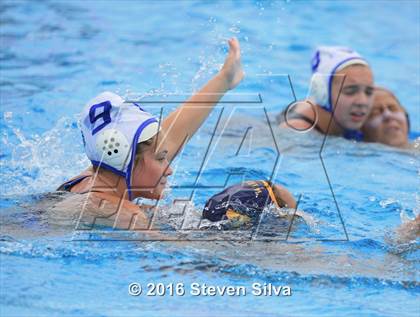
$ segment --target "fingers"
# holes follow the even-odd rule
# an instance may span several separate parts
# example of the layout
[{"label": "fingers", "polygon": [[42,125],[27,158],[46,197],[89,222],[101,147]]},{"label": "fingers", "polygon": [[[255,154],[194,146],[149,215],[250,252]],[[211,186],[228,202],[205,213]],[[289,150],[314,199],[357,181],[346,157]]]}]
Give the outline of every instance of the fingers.
[{"label": "fingers", "polygon": [[238,42],[237,38],[234,37],[228,40],[229,47],[229,51],[234,53],[238,56],[240,55],[240,51],[239,40]]},{"label": "fingers", "polygon": [[229,39],[228,41],[229,49],[229,53],[232,53],[235,49],[234,43],[233,39]]}]

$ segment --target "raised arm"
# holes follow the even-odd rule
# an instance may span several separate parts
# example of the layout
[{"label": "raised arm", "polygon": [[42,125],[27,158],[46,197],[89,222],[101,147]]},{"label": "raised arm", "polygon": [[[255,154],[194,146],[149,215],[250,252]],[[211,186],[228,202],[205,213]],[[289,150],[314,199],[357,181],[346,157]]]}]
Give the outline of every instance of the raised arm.
[{"label": "raised arm", "polygon": [[165,131],[167,136],[168,158],[171,161],[181,148],[194,134],[197,131],[214,107],[227,91],[237,86],[244,76],[240,59],[240,47],[237,38],[233,38],[228,41],[229,45],[229,52],[222,68],[218,74],[214,77],[199,91],[195,94],[177,109],[166,117],[162,123],[162,127]]}]

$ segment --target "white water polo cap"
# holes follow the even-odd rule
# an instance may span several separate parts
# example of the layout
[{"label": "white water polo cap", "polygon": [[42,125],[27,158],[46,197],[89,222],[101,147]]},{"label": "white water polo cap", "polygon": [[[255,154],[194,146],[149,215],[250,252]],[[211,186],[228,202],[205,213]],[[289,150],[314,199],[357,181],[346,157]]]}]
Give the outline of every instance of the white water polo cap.
[{"label": "white water polo cap", "polygon": [[312,72],[309,95],[310,99],[331,113],[333,108],[331,95],[332,81],[337,72],[351,65],[364,65],[369,66],[366,60],[359,54],[355,51],[347,47],[331,46],[319,46],[316,50],[311,62]]},{"label": "white water polo cap", "polygon": [[151,138],[159,132],[159,124],[157,119],[151,114],[143,110],[140,106],[135,103],[127,103],[118,95],[111,92],[103,92],[88,102],[81,114],[80,124],[86,153],[93,165],[107,169],[125,178],[130,201],[132,199],[131,186],[131,171],[133,166],[136,153],[136,145]]}]

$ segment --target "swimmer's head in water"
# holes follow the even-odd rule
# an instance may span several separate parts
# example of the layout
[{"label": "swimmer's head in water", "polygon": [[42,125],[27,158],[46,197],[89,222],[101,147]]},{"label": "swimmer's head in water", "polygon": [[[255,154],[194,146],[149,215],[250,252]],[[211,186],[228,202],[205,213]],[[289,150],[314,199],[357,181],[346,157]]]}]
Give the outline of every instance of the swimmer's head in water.
[{"label": "swimmer's head in water", "polygon": [[357,130],[361,128],[369,113],[372,101],[373,91],[373,75],[367,62],[356,52],[348,48],[342,47],[319,47],[312,60],[312,75],[310,91],[310,98],[319,105],[331,113],[334,108],[334,119],[344,130]]},{"label": "swimmer's head in water", "polygon": [[373,107],[369,117],[364,126],[363,129],[366,141],[373,142],[378,142],[392,146],[401,147],[408,145],[409,119],[407,113],[393,93],[386,89],[378,87],[379,88],[375,88]]},{"label": "swimmer's head in water", "polygon": [[158,120],[135,103],[127,103],[119,96],[110,92],[104,92],[93,99],[89,101],[82,111],[80,123],[86,154],[94,166],[103,168],[109,170],[125,179],[128,191],[129,199],[133,199],[133,194],[131,190],[132,174],[136,152],[137,144],[148,140],[157,134],[159,130],[159,125]]},{"label": "swimmer's head in water", "polygon": [[[278,200],[274,194],[271,184],[266,181],[248,181],[241,184],[230,186],[220,193],[216,194],[207,201],[203,211],[203,218],[213,221],[218,221],[228,219],[234,219],[243,222],[254,221],[258,220],[260,215],[265,208],[273,204],[273,203],[279,207]],[[280,206],[284,205],[280,202]]]}]

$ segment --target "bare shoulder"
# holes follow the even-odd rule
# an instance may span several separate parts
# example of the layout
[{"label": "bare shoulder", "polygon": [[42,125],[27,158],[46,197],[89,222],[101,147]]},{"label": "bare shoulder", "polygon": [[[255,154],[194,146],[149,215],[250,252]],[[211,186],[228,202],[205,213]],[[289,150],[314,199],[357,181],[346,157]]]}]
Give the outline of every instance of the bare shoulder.
[{"label": "bare shoulder", "polygon": [[285,121],[280,124],[280,128],[289,128],[297,130],[305,130],[309,129],[313,127],[313,124],[308,123],[310,122],[305,121],[302,119],[292,119]]},{"label": "bare shoulder", "polygon": [[126,200],[119,200],[109,196],[105,193],[92,193],[80,194],[70,193],[61,200],[50,205],[48,209],[48,219],[56,224],[68,224],[72,223],[76,226],[75,222],[91,227],[95,224],[123,229],[130,229],[130,226],[135,222],[138,227],[147,227],[148,223],[148,218],[145,211],[138,206]]},{"label": "bare shoulder", "polygon": [[282,115],[282,119],[280,125],[281,128],[293,128],[299,130],[303,130],[311,128],[318,119],[319,107],[309,102],[305,101],[298,101],[287,108],[283,111]]}]

